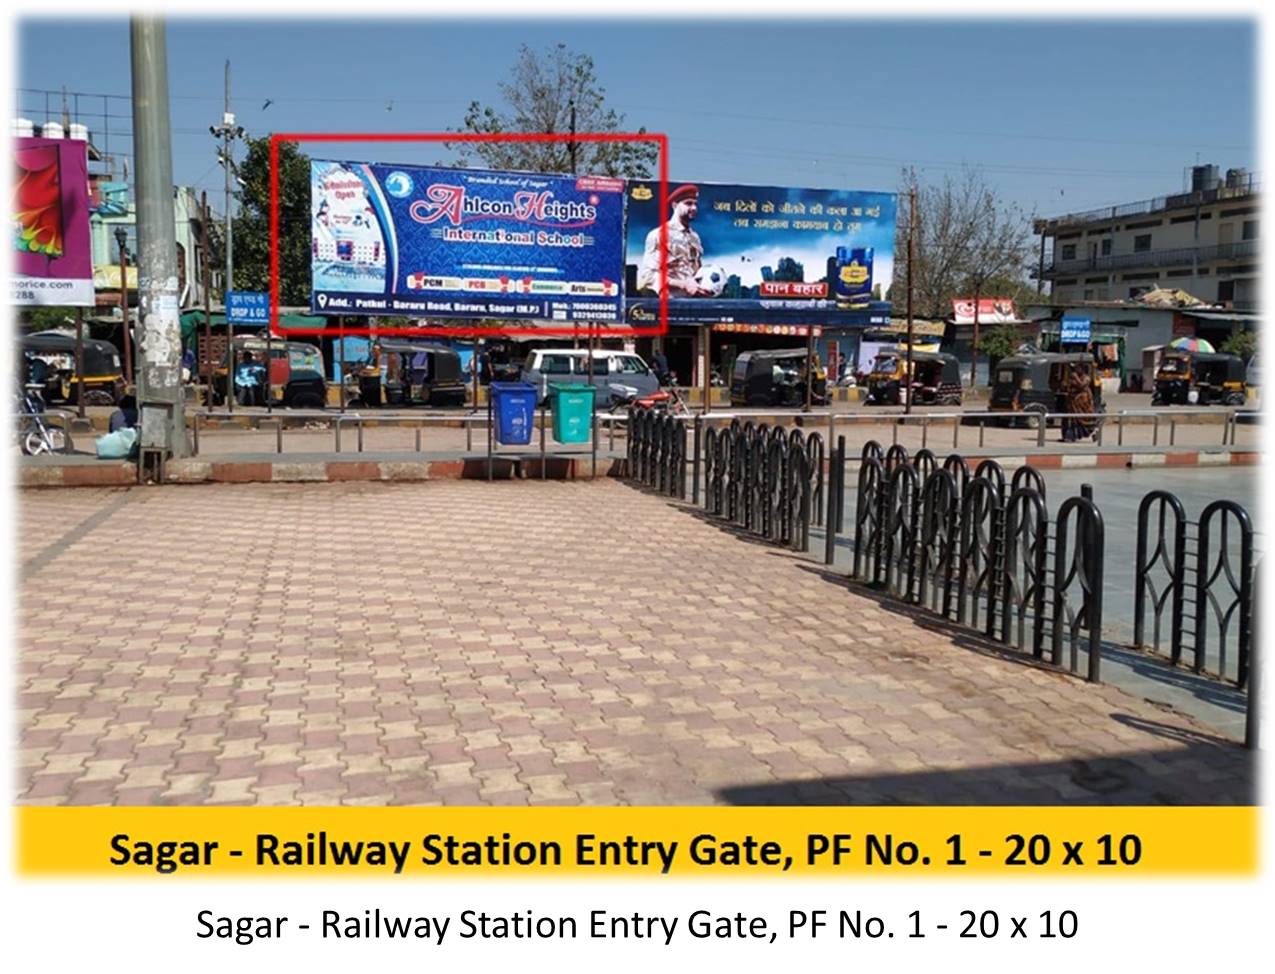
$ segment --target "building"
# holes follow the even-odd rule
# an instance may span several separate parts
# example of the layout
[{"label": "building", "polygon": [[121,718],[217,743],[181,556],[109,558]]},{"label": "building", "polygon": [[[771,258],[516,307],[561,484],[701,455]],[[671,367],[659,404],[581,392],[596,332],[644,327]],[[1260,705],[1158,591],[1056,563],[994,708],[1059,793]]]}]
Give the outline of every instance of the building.
[{"label": "building", "polygon": [[1033,229],[1040,237],[1040,254],[1035,277],[1050,284],[1051,303],[1128,300],[1156,287],[1179,289],[1223,309],[1253,310],[1259,300],[1259,181],[1244,169],[1229,169],[1222,179],[1216,164],[1192,167],[1190,189],[1173,195],[1036,221]]},{"label": "building", "polygon": [[[116,231],[122,228],[125,233],[125,245],[128,251],[127,286],[130,293],[130,305],[135,305],[137,282],[135,262],[137,253],[135,203],[130,200],[126,184],[107,181],[94,182],[91,177],[93,208],[89,214],[95,287],[99,307],[108,310],[119,306],[120,264]],[[182,309],[203,307],[205,302],[203,278],[207,258],[202,243],[202,220],[199,201],[191,187],[174,187],[174,216],[177,256],[179,304]]]}]

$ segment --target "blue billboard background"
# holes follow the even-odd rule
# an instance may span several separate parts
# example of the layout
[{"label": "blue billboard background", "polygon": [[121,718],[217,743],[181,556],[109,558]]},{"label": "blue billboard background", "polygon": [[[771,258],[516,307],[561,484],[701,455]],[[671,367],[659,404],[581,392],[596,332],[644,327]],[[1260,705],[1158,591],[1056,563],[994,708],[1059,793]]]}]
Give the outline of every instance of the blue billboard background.
[{"label": "blue billboard background", "polygon": [[555,321],[618,321],[623,319],[624,182],[616,179],[325,161],[311,163],[312,263],[312,310],[318,314],[399,315],[422,318],[492,318]]},{"label": "blue billboard background", "polygon": [[[787,323],[864,326],[889,323],[890,305],[885,297],[893,278],[897,196],[892,193],[693,183],[698,190],[697,212],[690,223],[702,252],[695,294],[669,289],[669,322],[738,323]],[[660,224],[670,221],[672,208],[660,211],[658,181],[629,181],[627,191],[626,318],[637,326],[659,321],[659,276],[653,268],[652,246]],[[669,182],[670,195],[687,184]]]}]

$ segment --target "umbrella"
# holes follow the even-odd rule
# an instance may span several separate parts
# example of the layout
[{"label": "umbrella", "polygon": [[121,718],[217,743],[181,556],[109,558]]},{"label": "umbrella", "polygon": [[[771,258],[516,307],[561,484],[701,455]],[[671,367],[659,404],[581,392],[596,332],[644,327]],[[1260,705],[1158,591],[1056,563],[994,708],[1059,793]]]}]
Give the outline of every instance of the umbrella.
[{"label": "umbrella", "polygon": [[1203,339],[1192,337],[1179,337],[1170,342],[1168,347],[1174,349],[1192,352],[1213,353],[1215,350],[1211,343]]}]

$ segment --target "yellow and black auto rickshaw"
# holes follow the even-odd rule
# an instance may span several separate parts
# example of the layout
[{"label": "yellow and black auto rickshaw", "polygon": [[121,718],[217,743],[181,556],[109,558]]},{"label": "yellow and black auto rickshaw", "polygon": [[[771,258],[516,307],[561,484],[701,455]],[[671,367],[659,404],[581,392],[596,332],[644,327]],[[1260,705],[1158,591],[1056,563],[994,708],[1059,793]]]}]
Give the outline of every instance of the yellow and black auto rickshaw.
[{"label": "yellow and black auto rickshaw", "polygon": [[[732,406],[775,406],[794,407],[804,405],[806,398],[806,373],[807,353],[805,349],[746,350],[737,356],[732,369],[730,393]],[[816,352],[813,356],[813,374],[811,378],[811,395],[813,404],[827,404],[827,376]]]},{"label": "yellow and black auto rickshaw", "polygon": [[[76,338],[60,331],[44,331],[21,336],[20,350],[44,361],[48,368],[43,395],[46,403],[76,403],[78,394],[76,363]],[[125,384],[120,355],[115,346],[106,341],[83,338],[84,392],[85,404],[89,406],[114,406],[124,394]]]},{"label": "yellow and black auto rickshaw", "polygon": [[878,354],[867,382],[867,403],[872,404],[901,405],[903,401],[902,394],[905,387],[909,388],[913,403],[945,405],[961,405],[962,391],[958,359],[949,353],[912,351],[912,382],[904,382],[908,357],[906,349],[890,349]]},{"label": "yellow and black auto rickshaw", "polygon": [[[286,408],[321,409],[326,406],[326,386],[322,354],[317,345],[280,339],[267,342],[264,338],[236,336],[232,348],[233,367],[238,368],[243,362],[245,352],[251,353],[255,362],[262,364],[259,386],[254,387],[254,404],[265,404],[267,378],[272,403]],[[213,384],[219,402],[225,402],[228,370],[225,358],[214,372]]]},{"label": "yellow and black auto rickshaw", "polygon": [[1164,354],[1156,373],[1151,405],[1216,404],[1240,406],[1246,402],[1246,368],[1242,358],[1229,354],[1197,352],[1171,349]]},{"label": "yellow and black auto rickshaw", "polygon": [[1091,385],[1094,412],[1103,412],[1101,380],[1090,353],[1032,353],[1001,358],[994,368],[988,410],[1020,414],[1025,419],[1033,415],[1042,416],[1047,413],[1070,413],[1069,390],[1077,373],[1082,374]]}]

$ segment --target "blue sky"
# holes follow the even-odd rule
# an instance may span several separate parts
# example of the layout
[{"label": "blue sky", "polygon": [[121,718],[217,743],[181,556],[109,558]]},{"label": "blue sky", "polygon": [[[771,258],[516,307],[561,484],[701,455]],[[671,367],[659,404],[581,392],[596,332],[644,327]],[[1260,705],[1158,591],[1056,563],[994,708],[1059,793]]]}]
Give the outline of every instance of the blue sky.
[{"label": "blue sky", "polygon": [[[173,18],[167,22],[175,181],[205,189],[219,208],[222,178],[208,126],[221,120],[224,60],[232,60],[233,110],[254,135],[275,130],[437,131],[458,125],[469,101],[498,102],[496,84],[507,76],[522,42],[538,48],[563,43],[593,57],[610,102],[632,125],[670,136],[673,179],[868,190],[894,190],[902,165],[915,164],[926,180],[978,166],[1007,199],[1043,216],[1147,198],[1182,187],[1184,170],[1197,161],[1256,169],[1256,26],[1250,21],[432,21],[402,17],[365,22]],[[17,88],[128,96],[130,88],[127,20],[31,18],[16,21]],[[129,101],[80,97],[80,111],[115,130],[111,148],[130,152]],[[439,154],[407,147],[378,147],[379,161],[430,162]],[[47,96],[18,92],[21,115],[43,121]]]}]

